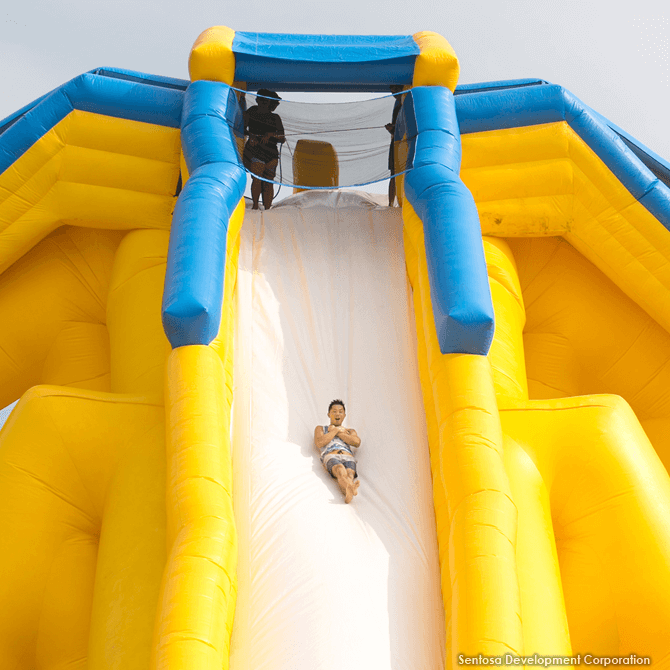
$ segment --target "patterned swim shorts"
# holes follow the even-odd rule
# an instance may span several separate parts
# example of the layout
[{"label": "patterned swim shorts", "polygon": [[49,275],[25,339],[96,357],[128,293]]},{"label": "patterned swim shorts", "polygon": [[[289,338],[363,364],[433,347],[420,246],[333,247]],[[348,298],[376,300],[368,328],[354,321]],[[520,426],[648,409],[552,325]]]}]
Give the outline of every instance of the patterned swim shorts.
[{"label": "patterned swim shorts", "polygon": [[323,465],[331,476],[336,479],[336,475],[333,474],[332,470],[336,465],[341,464],[347,469],[353,470],[355,480],[358,476],[356,462],[352,460],[350,455],[345,453],[331,453],[326,456]]}]

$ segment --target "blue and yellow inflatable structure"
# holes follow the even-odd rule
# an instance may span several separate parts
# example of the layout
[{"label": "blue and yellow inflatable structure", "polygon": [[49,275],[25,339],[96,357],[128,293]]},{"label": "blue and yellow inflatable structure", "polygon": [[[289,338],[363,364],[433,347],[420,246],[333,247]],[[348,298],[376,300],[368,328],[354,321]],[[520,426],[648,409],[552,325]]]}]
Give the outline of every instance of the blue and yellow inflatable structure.
[{"label": "blue and yellow inflatable structure", "polygon": [[215,26],[199,36],[189,57],[190,82],[114,69],[97,69],[75,78],[0,124],[0,407],[21,398],[0,436],[0,668],[138,668],[212,670],[227,667],[236,596],[236,531],[231,492],[230,415],[232,398],[233,302],[246,178],[232,129],[240,112],[234,88],[292,91],[386,91],[391,83],[407,88],[396,138],[409,167],[398,179],[408,274],[413,291],[422,390],[429,438],[445,617],[447,668],[458,664],[458,654],[648,655],[658,667],[670,667],[670,165],[558,86],[532,79],[457,87],[458,59],[445,39],[431,32],[399,37],[255,34]]}]

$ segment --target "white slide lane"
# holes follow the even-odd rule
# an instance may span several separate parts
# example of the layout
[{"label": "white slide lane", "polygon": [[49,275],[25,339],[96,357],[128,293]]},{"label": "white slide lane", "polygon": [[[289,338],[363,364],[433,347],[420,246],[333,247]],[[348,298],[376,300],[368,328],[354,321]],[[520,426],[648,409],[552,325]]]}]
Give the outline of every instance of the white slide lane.
[{"label": "white slide lane", "polygon": [[[444,627],[428,447],[417,366],[413,315],[405,267],[400,210],[380,207],[363,195],[349,191],[293,195],[265,214],[247,211],[242,233],[236,301],[236,342],[233,423],[234,501],[239,537],[238,596],[231,655],[231,670],[442,670],[444,666]],[[361,483],[358,497],[346,506],[334,480],[323,470],[312,441],[315,425],[328,423],[327,406],[333,398],[343,398],[347,405],[346,425],[354,427],[363,441],[357,457]]]}]

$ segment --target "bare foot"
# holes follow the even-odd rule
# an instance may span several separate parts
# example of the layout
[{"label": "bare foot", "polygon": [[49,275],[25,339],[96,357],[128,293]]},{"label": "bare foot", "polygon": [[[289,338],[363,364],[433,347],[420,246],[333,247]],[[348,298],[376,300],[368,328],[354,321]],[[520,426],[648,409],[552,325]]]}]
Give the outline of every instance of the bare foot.
[{"label": "bare foot", "polygon": [[344,495],[346,500],[346,498],[349,485],[347,480],[344,477],[342,480],[338,480],[338,485],[342,494]]},{"label": "bare foot", "polygon": [[360,481],[355,477],[355,471],[348,468],[346,471],[349,480],[353,486],[354,496],[358,495],[358,489],[360,485]]},{"label": "bare foot", "polygon": [[352,501],[353,498],[356,493],[356,487],[353,482],[347,480],[346,484],[345,503],[348,504]]},{"label": "bare foot", "polygon": [[[342,493],[345,497],[345,502],[348,504],[353,496],[353,491],[350,479],[347,474],[347,472],[342,464],[339,464],[333,467],[333,472],[336,477],[338,485]],[[350,493],[350,488],[351,490],[351,496]]]},{"label": "bare foot", "polygon": [[358,490],[360,483],[357,479],[354,480],[352,471],[351,475],[346,478],[346,482],[345,503],[350,503],[354,496],[358,495]]}]

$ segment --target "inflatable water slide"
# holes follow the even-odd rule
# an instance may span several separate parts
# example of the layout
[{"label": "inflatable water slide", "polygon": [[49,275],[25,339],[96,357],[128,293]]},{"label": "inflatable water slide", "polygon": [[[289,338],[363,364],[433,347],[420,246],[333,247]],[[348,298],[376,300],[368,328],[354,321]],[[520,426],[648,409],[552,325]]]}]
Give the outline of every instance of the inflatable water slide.
[{"label": "inflatable water slide", "polygon": [[[457,86],[459,62],[446,40],[432,32],[400,37],[254,34],[214,26],[198,38],[189,57],[190,82],[109,68],[83,73],[0,123],[0,408],[17,403],[0,434],[0,669],[5,670],[253,670],[434,670],[472,664],[670,665],[670,165],[559,86],[535,79]],[[357,128],[383,137],[382,163],[391,145],[399,208],[361,190],[339,190],[344,153],[308,140],[292,155],[291,194],[266,211],[250,209],[243,196],[248,177],[242,159],[246,96],[261,90],[380,93],[398,113],[390,137],[382,122]],[[345,400],[348,423],[361,435],[359,494],[348,505],[320,463],[312,435],[334,397]]]}]

